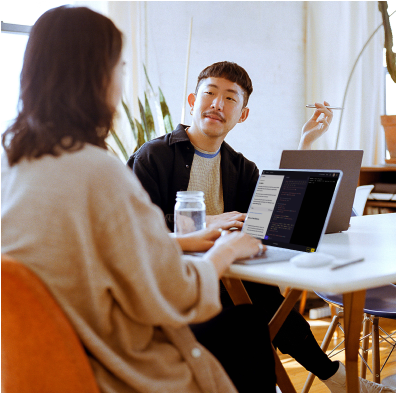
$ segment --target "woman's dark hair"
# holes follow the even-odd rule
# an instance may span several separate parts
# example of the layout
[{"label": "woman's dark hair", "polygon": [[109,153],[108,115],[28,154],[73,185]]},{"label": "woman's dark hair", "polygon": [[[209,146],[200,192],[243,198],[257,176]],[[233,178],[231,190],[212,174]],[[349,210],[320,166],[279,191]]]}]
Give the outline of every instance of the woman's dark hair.
[{"label": "woman's dark hair", "polygon": [[80,149],[86,142],[106,149],[105,140],[111,127],[115,109],[108,102],[108,92],[114,67],[120,59],[122,47],[122,35],[110,19],[87,8],[63,6],[46,11],[37,21],[32,28],[25,52],[20,81],[19,113],[16,119],[3,135],[2,140],[10,165],[17,163],[22,158],[38,158],[45,154],[59,155],[60,149]]},{"label": "woman's dark hair", "polygon": [[199,74],[195,93],[197,94],[200,85],[203,80],[210,77],[223,78],[238,84],[242,88],[244,92],[244,97],[243,108],[247,106],[249,97],[253,90],[251,79],[245,69],[233,62],[224,61],[215,63],[207,67]]}]

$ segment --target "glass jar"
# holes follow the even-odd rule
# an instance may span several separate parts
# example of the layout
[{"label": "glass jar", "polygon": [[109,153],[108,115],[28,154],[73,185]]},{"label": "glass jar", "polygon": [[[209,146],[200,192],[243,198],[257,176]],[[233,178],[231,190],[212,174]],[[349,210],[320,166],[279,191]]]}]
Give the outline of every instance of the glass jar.
[{"label": "glass jar", "polygon": [[201,191],[177,191],[176,202],[174,212],[174,233],[178,235],[185,234],[203,229],[206,227],[206,207],[204,201],[204,193]]}]

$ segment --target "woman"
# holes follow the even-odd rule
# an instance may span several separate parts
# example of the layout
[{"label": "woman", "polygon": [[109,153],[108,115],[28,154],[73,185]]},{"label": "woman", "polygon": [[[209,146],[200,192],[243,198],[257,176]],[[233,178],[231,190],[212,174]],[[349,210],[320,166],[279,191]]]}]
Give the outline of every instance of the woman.
[{"label": "woman", "polygon": [[4,134],[2,141],[6,154],[2,158],[2,251],[23,262],[42,279],[69,317],[85,347],[101,391],[108,392],[184,392],[275,391],[274,363],[266,322],[255,313],[251,304],[220,312],[219,279],[234,259],[256,254],[260,250],[259,241],[239,231],[220,237],[216,231],[206,232],[203,241],[208,246],[214,245],[202,258],[182,256],[178,243],[169,237],[161,211],[152,205],[148,196],[132,173],[117,159],[107,154],[105,143],[122,90],[122,35],[109,19],[86,8],[60,7],[44,13],[32,28],[26,50],[21,77],[20,111],[15,121]]}]

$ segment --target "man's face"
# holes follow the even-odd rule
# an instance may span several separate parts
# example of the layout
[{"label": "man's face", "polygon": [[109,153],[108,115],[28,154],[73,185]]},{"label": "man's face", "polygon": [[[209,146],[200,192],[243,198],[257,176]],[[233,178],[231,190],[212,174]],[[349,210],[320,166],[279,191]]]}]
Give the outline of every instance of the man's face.
[{"label": "man's face", "polygon": [[237,84],[226,79],[222,78],[209,77],[202,81],[196,95],[190,94],[188,100],[191,107],[193,106],[193,117],[192,128],[199,130],[208,137],[213,138],[225,138],[228,132],[238,123],[242,122],[248,117],[249,108],[243,108],[244,98],[244,90]]}]

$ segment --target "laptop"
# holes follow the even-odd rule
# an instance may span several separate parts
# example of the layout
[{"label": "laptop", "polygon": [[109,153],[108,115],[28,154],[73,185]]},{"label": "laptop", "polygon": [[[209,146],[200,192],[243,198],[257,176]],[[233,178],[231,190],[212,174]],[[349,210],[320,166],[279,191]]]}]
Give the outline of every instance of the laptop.
[{"label": "laptop", "polygon": [[234,263],[245,264],[254,264],[288,260],[298,254],[316,252],[326,228],[343,174],[341,170],[280,170],[264,170],[258,180],[242,230],[256,238],[261,239],[262,243],[267,246],[267,250],[261,256],[238,260]]},{"label": "laptop", "polygon": [[363,150],[286,150],[282,152],[279,168],[288,169],[340,169],[343,173],[343,178],[340,187],[331,215],[326,231],[326,233],[333,233],[348,230],[351,216],[352,216],[352,209],[360,172],[363,154]]}]

